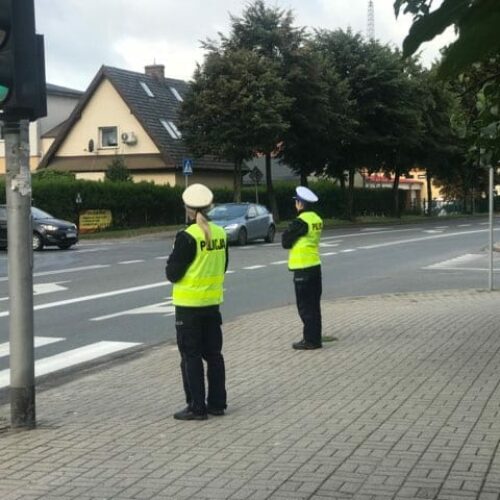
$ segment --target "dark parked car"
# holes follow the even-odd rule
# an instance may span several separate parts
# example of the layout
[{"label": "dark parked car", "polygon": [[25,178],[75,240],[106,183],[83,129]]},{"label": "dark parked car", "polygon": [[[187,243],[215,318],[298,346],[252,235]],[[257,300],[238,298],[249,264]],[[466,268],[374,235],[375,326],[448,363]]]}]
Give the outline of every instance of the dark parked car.
[{"label": "dark parked car", "polygon": [[264,239],[266,242],[273,243],[276,230],[272,214],[264,206],[250,203],[226,203],[215,205],[208,213],[211,220],[216,224],[224,228],[226,232],[229,242],[236,242],[240,245],[245,245],[248,241],[258,239]]},{"label": "dark parked car", "polygon": [[[33,238],[32,240],[33,250],[40,250],[45,246],[57,246],[62,249],[68,249],[78,241],[78,231],[76,225],[70,222],[58,219],[47,213],[35,207],[31,207],[32,217]],[[7,248],[7,210],[5,205],[0,205],[0,248]]]}]

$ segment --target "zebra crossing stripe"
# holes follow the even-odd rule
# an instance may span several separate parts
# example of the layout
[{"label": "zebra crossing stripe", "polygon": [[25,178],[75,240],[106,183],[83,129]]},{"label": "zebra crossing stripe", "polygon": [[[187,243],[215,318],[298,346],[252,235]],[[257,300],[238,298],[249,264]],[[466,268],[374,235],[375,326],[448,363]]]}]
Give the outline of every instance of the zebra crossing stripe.
[{"label": "zebra crossing stripe", "polygon": [[[65,338],[46,337],[36,336],[34,338],[34,347],[40,347],[65,340]],[[10,342],[0,344],[0,358],[5,357],[10,355]]]},{"label": "zebra crossing stripe", "polygon": [[[41,376],[80,364],[89,361],[139,345],[141,343],[127,342],[102,341],[61,353],[35,361],[35,376]],[[0,389],[10,385],[10,369],[5,369],[0,371]]]}]

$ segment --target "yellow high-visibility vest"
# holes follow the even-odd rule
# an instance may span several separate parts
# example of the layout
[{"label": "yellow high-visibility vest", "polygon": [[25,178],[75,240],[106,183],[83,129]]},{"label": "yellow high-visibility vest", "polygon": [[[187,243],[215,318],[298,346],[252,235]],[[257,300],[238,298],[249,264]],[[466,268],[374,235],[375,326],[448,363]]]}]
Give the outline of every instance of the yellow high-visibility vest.
[{"label": "yellow high-visibility vest", "polygon": [[308,212],[299,213],[298,218],[304,221],[308,227],[308,232],[297,240],[289,252],[288,266],[290,270],[302,269],[316,266],[321,264],[319,253],[319,243],[323,226],[323,221],[315,212]]},{"label": "yellow high-visibility vest", "polygon": [[223,300],[223,286],[226,258],[227,235],[224,229],[210,222],[211,240],[208,245],[205,241],[205,236],[201,228],[195,223],[184,230],[196,240],[196,257],[189,267],[182,279],[173,284],[173,304],[177,306],[199,307],[222,304]]}]

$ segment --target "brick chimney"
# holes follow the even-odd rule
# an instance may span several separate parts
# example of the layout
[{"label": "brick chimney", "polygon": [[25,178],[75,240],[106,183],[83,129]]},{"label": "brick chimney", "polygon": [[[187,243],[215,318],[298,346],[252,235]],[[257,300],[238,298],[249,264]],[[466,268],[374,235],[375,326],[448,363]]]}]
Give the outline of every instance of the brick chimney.
[{"label": "brick chimney", "polygon": [[165,65],[160,65],[155,64],[151,65],[145,66],[145,75],[150,76],[161,80],[165,78]]}]

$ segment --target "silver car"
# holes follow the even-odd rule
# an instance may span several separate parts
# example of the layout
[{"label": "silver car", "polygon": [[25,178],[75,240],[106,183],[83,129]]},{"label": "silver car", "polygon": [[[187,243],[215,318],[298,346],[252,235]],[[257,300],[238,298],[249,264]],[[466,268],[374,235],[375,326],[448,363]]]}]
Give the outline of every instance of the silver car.
[{"label": "silver car", "polygon": [[207,214],[213,222],[225,229],[229,242],[235,242],[241,245],[245,245],[249,240],[262,239],[271,244],[274,240],[276,229],[272,214],[264,206],[250,203],[225,203],[215,205]]}]

